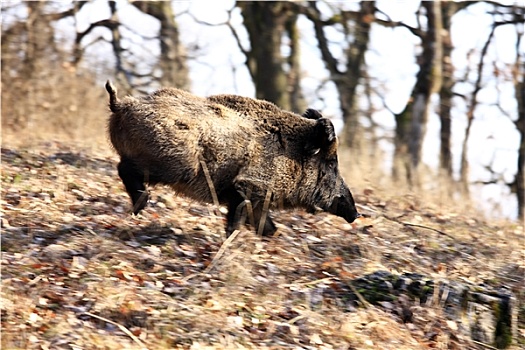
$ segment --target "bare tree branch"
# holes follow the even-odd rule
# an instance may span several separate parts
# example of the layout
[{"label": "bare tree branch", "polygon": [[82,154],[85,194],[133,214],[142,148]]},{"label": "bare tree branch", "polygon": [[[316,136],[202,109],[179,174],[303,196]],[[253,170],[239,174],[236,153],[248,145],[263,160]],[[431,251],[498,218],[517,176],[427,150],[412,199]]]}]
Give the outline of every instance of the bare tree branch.
[{"label": "bare tree branch", "polygon": [[88,28],[84,31],[82,32],[78,32],[75,39],[75,43],[80,44],[80,43],[85,36],[89,34],[92,30],[98,27],[104,27],[109,29],[112,30],[118,27],[120,24],[119,22],[111,19],[105,19],[90,24]]},{"label": "bare tree branch", "polygon": [[337,66],[337,61],[331,52],[329,48],[327,39],[324,32],[324,24],[321,20],[321,13],[317,7],[316,2],[309,2],[309,6],[300,6],[299,8],[302,12],[314,25],[314,29],[318,41],[318,45],[321,52],[322,57],[332,77],[332,80],[339,80],[342,73]]},{"label": "bare tree branch", "polygon": [[477,76],[471,96],[466,115],[467,117],[467,124],[462,145],[462,149],[460,165],[460,181],[463,188],[462,188],[465,193],[469,193],[468,182],[468,175],[469,167],[467,158],[468,148],[468,141],[474,117],[474,112],[477,106],[477,96],[482,87],[481,85],[482,79],[482,75],[484,64],[484,60],[495,31],[498,26],[494,24],[488,37],[481,51],[480,59],[477,68]]},{"label": "bare tree branch", "polygon": [[376,23],[382,25],[382,26],[391,28],[402,27],[408,29],[411,33],[420,38],[421,38],[423,34],[419,27],[418,28],[412,27],[402,22],[398,21],[393,21],[388,14],[380,10],[376,7],[376,11],[379,13],[384,15],[387,19],[388,20],[383,20],[376,17],[375,22]]},{"label": "bare tree branch", "polygon": [[[516,5],[517,4],[507,5],[497,1],[485,0],[484,1],[483,0],[484,3],[492,5],[497,8],[502,8],[514,10],[517,8],[518,9],[525,10],[525,7],[521,7]],[[474,3],[477,3],[477,1],[474,1]]]},{"label": "bare tree branch", "polygon": [[77,1],[79,2],[74,2],[74,4],[73,8],[67,10],[62,12],[56,13],[51,13],[43,15],[47,20],[52,21],[57,21],[67,17],[74,16],[84,5],[88,3],[88,1]]}]

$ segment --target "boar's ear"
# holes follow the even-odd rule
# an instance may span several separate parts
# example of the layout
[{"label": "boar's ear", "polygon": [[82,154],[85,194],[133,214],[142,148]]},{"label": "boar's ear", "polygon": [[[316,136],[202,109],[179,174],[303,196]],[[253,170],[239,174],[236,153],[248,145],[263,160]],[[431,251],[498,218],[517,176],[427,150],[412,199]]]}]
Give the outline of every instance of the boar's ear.
[{"label": "boar's ear", "polygon": [[301,115],[305,118],[315,120],[322,118],[322,114],[317,110],[309,108]]},{"label": "boar's ear", "polygon": [[329,148],[336,140],[336,136],[333,124],[329,119],[325,118],[319,118],[316,122],[314,128],[312,138],[308,142],[306,147],[308,152],[312,155],[316,154],[322,149],[324,150]]}]

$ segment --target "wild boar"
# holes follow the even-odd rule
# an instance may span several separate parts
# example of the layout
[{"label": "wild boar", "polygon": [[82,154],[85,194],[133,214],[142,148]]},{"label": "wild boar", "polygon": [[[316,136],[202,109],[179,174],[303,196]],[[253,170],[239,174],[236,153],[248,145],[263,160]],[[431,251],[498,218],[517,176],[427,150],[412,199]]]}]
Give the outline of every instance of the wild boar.
[{"label": "wild boar", "polygon": [[305,208],[311,212],[320,209],[341,217],[350,223],[360,216],[356,209],[353,196],[338,171],[337,140],[332,122],[313,109],[309,109],[302,115],[286,111],[269,102],[233,95],[220,95],[203,98],[175,88],[163,88],[147,96],[139,98],[129,97],[118,99],[116,90],[109,80],[106,84],[110,102],[109,134],[111,142],[121,159],[118,165],[118,173],[132,201],[135,215],[147,205],[148,195],[145,185],[166,184],[177,193],[202,202],[212,202],[215,194],[217,200],[228,207],[226,233],[230,234],[237,229],[247,213],[245,206],[247,200],[251,203],[255,230],[264,219],[262,235],[272,235],[277,228],[266,213],[268,208]]}]

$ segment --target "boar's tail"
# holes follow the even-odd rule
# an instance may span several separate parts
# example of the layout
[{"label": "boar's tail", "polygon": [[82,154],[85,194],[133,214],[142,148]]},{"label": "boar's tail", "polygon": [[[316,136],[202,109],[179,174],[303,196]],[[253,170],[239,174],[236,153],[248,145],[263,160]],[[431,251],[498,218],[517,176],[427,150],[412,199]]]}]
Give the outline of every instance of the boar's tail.
[{"label": "boar's tail", "polygon": [[110,80],[107,80],[105,87],[107,91],[109,94],[109,105],[110,109],[113,113],[117,111],[117,102],[118,104],[117,92],[116,88],[113,86]]}]

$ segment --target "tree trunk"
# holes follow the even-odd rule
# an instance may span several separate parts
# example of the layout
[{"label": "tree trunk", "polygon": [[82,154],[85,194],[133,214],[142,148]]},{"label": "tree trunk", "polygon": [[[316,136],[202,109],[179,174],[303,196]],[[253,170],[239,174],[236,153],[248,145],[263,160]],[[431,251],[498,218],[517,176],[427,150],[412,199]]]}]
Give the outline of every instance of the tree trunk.
[{"label": "tree trunk", "polygon": [[23,111],[24,113],[21,121],[24,128],[33,129],[33,122],[38,119],[37,107],[37,101],[42,100],[38,97],[45,92],[44,87],[51,69],[50,65],[53,61],[53,55],[56,54],[56,48],[54,42],[54,30],[49,19],[44,14],[47,3],[39,1],[26,2],[28,14],[26,25],[26,49],[23,62],[22,75],[22,80],[25,84],[24,88],[26,96]]},{"label": "tree trunk", "polygon": [[[257,98],[270,101],[285,109],[292,109],[288,83],[288,77],[284,68],[285,59],[281,53],[282,38],[293,15],[287,2],[272,2],[238,1],[237,5],[241,10],[245,26],[248,32],[251,47],[250,51],[245,52],[247,56],[247,65],[255,85]],[[291,58],[296,60],[294,64],[295,74],[298,70],[298,58]]]},{"label": "tree trunk", "polygon": [[519,59],[520,55],[518,55],[515,73],[515,91],[518,109],[518,118],[515,123],[520,136],[520,140],[517,163],[517,171],[515,181],[518,205],[518,216],[519,220],[525,220],[525,76],[525,63],[521,63],[521,74],[520,71],[520,66]]},{"label": "tree trunk", "polygon": [[[356,91],[363,75],[364,57],[369,45],[371,24],[374,20],[375,6],[375,1],[361,1],[358,16],[352,31],[347,33],[347,37],[354,37],[354,41],[350,43],[346,51],[346,70],[344,78],[339,82],[335,81],[339,94],[344,127],[342,137],[343,143],[356,151],[360,150],[361,136],[362,134],[359,123]],[[343,15],[343,19],[346,23],[349,19],[345,19]]]},{"label": "tree trunk", "polygon": [[[345,123],[342,138],[343,143],[355,149],[360,136],[356,102],[356,90],[362,76],[364,57],[368,47],[371,23],[375,20],[375,1],[361,1],[359,11],[355,12],[342,11],[334,16],[330,21],[323,21],[316,2],[309,2],[307,6],[300,9],[313,23],[318,44],[324,64],[330,74],[330,78],[337,88],[342,116]],[[324,27],[338,23],[343,26],[345,35],[349,43],[345,52],[347,64],[344,71],[340,70],[337,60],[330,49],[329,42],[324,31]]]},{"label": "tree trunk", "polygon": [[422,145],[426,130],[426,125],[430,108],[430,96],[441,89],[441,59],[442,55],[441,40],[441,1],[422,2],[421,6],[426,10],[427,23],[427,30],[421,34],[423,52],[418,58],[419,66],[416,82],[409,101],[403,111],[395,116],[396,124],[394,163],[393,176],[400,180],[403,172],[409,184],[419,186],[418,169],[421,159]]},{"label": "tree trunk", "polygon": [[44,14],[44,9],[47,3],[40,1],[27,2],[28,18],[26,23],[27,33],[27,43],[24,61],[25,70],[24,75],[24,79],[29,80],[36,78],[43,73],[43,66],[42,61],[47,60],[52,52],[56,52],[56,48],[54,42],[54,31],[50,21]]},{"label": "tree trunk", "polygon": [[484,65],[484,60],[495,31],[496,27],[494,24],[490,33],[481,51],[481,55],[480,60],[477,66],[477,75],[472,94],[468,106],[466,114],[467,118],[467,124],[463,141],[460,165],[460,187],[464,195],[469,195],[470,192],[469,183],[468,142],[473,121],[474,121],[474,113],[477,107],[478,102],[477,100],[477,96],[482,87],[482,76]]},{"label": "tree trunk", "polygon": [[300,34],[297,27],[297,21],[298,15],[294,14],[286,21],[286,29],[290,42],[290,55],[287,60],[289,65],[288,80],[288,84],[290,91],[290,107],[293,112],[301,113],[306,110],[307,106],[302,91],[300,83],[302,78],[300,60],[300,47],[299,42],[300,38]]},{"label": "tree trunk", "polygon": [[[440,173],[445,176],[448,180],[453,180],[453,175],[451,144],[451,115],[453,92],[455,82],[454,75],[454,68],[451,57],[453,48],[451,33],[451,24],[452,16],[457,12],[459,8],[455,2],[446,2],[442,4],[442,25],[443,29],[442,48],[442,83],[439,94],[440,98],[439,112],[439,116],[441,124],[440,135]],[[448,187],[452,190],[452,185]]]},{"label": "tree trunk", "polygon": [[[452,42],[451,31],[452,17],[461,10],[477,2],[467,1],[459,3],[457,2],[446,1],[441,3],[442,29],[443,36],[442,37],[442,85],[439,93],[440,99],[439,112],[439,116],[441,124],[440,135],[440,174],[444,176],[451,181],[453,180],[452,151],[451,153],[451,132],[452,128],[451,115],[453,92],[455,83],[454,74],[454,68],[451,57],[454,48]],[[466,170],[469,164],[463,164]],[[447,187],[452,190],[452,186]]]},{"label": "tree trunk", "polygon": [[[109,28],[111,32],[112,36],[111,43],[115,60],[115,78],[119,87],[121,91],[127,94],[132,94],[132,84],[131,77],[124,67],[122,55],[124,50],[121,45],[121,36],[118,25],[114,25]],[[108,4],[110,8],[111,16],[110,20],[115,23],[119,23],[117,12],[116,1],[109,1]]]}]

